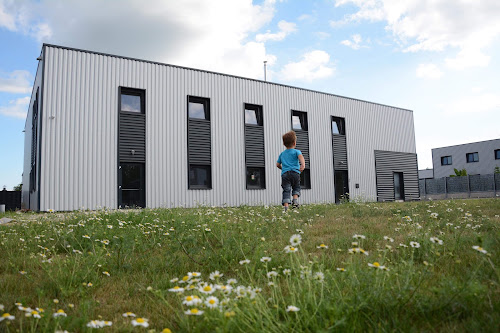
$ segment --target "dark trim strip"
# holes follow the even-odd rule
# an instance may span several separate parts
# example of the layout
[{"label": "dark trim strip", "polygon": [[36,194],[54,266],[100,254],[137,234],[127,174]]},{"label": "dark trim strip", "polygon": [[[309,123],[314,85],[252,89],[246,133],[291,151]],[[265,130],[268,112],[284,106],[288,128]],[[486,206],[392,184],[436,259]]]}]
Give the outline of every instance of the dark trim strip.
[{"label": "dark trim strip", "polygon": [[41,153],[42,149],[41,148],[43,140],[42,141],[43,127],[43,112],[44,90],[45,92],[44,85],[45,74],[46,60],[46,45],[44,44],[42,48],[42,59],[43,63],[42,68],[42,79],[40,93],[40,108],[38,114],[40,120],[39,140],[38,149],[39,149],[38,154],[38,167],[39,171],[38,178],[38,211],[40,211],[41,205],[41,178],[42,172]]},{"label": "dark trim strip", "polygon": [[393,108],[414,113],[413,111],[408,109],[368,101],[344,96],[329,93],[303,88],[296,87],[273,82],[265,81],[233,75],[198,69],[163,63],[141,59],[122,56],[99,52],[75,48],[51,44],[44,43],[42,47],[48,46],[50,47],[63,49],[106,56],[135,61],[139,61],[152,64],[172,67],[182,69],[197,71],[211,74],[222,75],[229,77],[242,79],[257,82],[279,86],[317,93],[337,97],[348,99],[361,102]]}]

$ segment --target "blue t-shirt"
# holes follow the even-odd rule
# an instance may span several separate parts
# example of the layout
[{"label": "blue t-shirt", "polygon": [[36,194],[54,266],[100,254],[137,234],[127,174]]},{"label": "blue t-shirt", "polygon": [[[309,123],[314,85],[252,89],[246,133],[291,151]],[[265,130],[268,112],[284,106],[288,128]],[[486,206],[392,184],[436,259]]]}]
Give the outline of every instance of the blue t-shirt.
[{"label": "blue t-shirt", "polygon": [[279,156],[277,163],[280,163],[282,166],[282,174],[288,171],[292,171],[296,172],[300,174],[300,165],[298,157],[300,155],[302,155],[301,151],[293,148],[291,149],[287,149],[282,152]]}]

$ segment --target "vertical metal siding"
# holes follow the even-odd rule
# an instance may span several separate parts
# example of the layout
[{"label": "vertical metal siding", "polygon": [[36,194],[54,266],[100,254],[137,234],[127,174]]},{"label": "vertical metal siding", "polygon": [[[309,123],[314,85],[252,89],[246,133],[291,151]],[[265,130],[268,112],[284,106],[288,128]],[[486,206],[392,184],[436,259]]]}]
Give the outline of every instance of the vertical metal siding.
[{"label": "vertical metal siding", "polygon": [[381,201],[394,201],[394,172],[403,172],[404,194],[405,200],[415,200],[419,198],[418,172],[416,155],[417,154],[385,151],[374,151],[376,167],[377,190],[378,200]]},{"label": "vertical metal siding", "polygon": [[[382,150],[415,153],[413,112],[381,105],[279,85],[218,74],[55,47],[47,45],[45,91],[42,141],[41,209],[71,210],[80,208],[117,207],[118,86],[146,89],[146,203],[148,207],[161,207],[205,205],[280,204],[280,171],[275,166],[276,158],[283,149],[281,135],[290,129],[290,110],[307,110],[312,189],[303,191],[301,202],[334,202],[334,184],[331,141],[330,116],[344,117],[349,131],[346,136],[350,183],[359,183],[359,190],[350,184],[352,197],[360,196],[376,201],[376,190],[374,150]],[[210,97],[211,108],[212,190],[188,190],[187,139],[187,95]],[[245,145],[244,122],[241,109],[244,102],[263,106],[265,160],[266,164],[266,189],[259,191],[245,190]]]}]

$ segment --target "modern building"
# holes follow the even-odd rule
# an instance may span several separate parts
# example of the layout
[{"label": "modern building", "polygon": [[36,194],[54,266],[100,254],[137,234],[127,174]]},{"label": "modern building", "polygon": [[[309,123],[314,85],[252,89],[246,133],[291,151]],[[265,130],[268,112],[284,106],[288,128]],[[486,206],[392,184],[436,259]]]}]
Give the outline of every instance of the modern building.
[{"label": "modern building", "polygon": [[434,178],[448,177],[455,174],[454,169],[460,170],[465,169],[468,175],[478,175],[493,174],[496,166],[500,167],[500,139],[483,141],[432,149],[432,157],[434,174]]},{"label": "modern building", "polygon": [[424,169],[418,170],[418,175],[419,179],[430,179],[434,178],[434,176],[433,169],[432,169],[426,168],[428,169]]},{"label": "modern building", "polygon": [[25,153],[22,200],[24,208],[35,210],[58,210],[95,209],[100,207],[117,208],[128,206],[155,207],[281,204],[280,172],[274,164],[283,148],[281,135],[292,129],[297,132],[297,146],[305,157],[306,169],[302,175],[302,203],[338,202],[343,195],[381,201],[418,199],[419,195],[413,112],[409,110],[268,82],[154,62],[53,45],[43,44],[25,127]]}]

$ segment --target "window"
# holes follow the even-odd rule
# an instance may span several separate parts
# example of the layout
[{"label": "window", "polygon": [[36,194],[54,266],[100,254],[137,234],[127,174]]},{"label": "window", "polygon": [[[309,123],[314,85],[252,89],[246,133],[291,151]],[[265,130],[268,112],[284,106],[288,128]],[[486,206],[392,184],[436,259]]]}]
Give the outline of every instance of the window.
[{"label": "window", "polygon": [[478,152],[473,152],[475,153],[467,153],[466,156],[467,163],[478,162],[479,160],[478,156]]},{"label": "window", "polygon": [[261,167],[247,167],[246,172],[246,183],[247,189],[265,189],[265,168]]},{"label": "window", "polygon": [[211,189],[212,185],[211,184],[211,166],[207,165],[190,165],[189,172],[189,187],[192,189],[198,188],[199,189]]},{"label": "window", "polygon": [[209,99],[197,97],[189,96],[188,99],[188,110],[189,118],[194,119],[199,119],[210,120],[210,110]]},{"label": "window", "polygon": [[452,157],[450,156],[445,156],[441,157],[441,165],[452,165]]},{"label": "window", "polygon": [[344,118],[332,117],[332,134],[341,135],[345,135],[345,120]]},{"label": "window", "polygon": [[500,159],[500,149],[498,149],[494,151],[495,155],[495,159]]},{"label": "window", "polygon": [[262,106],[249,104],[245,104],[245,124],[248,125],[255,125],[262,126],[263,124],[262,110]]},{"label": "window", "polygon": [[302,189],[311,189],[310,171],[309,169],[305,169],[300,175],[300,184]]},{"label": "window", "polygon": [[121,87],[120,90],[120,111],[124,112],[145,113],[145,97],[144,99],[145,92],[144,90],[128,88]]},{"label": "window", "polygon": [[292,111],[292,129],[295,130],[299,130],[308,131],[307,114],[306,112],[295,111]]},{"label": "window", "polygon": [[32,108],[32,126],[31,155],[31,159],[30,182],[30,192],[36,191],[36,183],[37,179],[36,174],[37,164],[38,140],[38,104],[39,88],[37,88],[36,96]]}]

